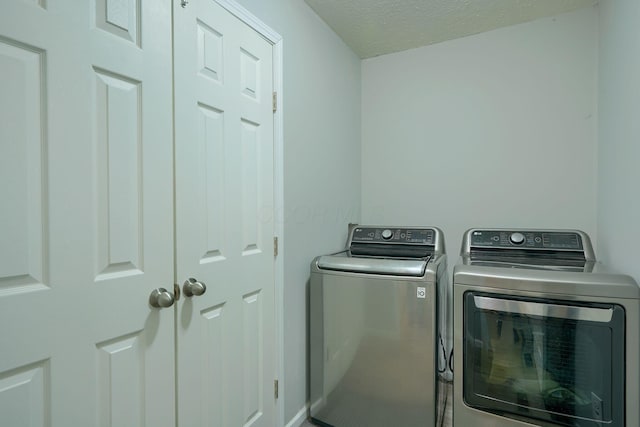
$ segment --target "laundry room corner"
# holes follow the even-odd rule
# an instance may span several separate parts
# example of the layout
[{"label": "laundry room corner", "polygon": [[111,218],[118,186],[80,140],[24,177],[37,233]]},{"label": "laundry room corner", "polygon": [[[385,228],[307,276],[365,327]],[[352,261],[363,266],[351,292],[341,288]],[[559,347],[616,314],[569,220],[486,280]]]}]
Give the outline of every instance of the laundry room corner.
[{"label": "laundry room corner", "polygon": [[[495,226],[577,227],[594,236],[596,228],[597,77],[597,8],[589,7],[576,11],[411,50],[363,60],[362,144],[363,223],[437,224],[442,227],[451,253],[456,253],[461,236],[471,223]],[[379,170],[392,167],[394,174],[380,174]]]},{"label": "laundry room corner", "polygon": [[600,1],[599,39],[599,70],[598,101],[599,105],[598,148],[598,238],[600,259],[620,271],[625,271],[640,282],[640,264],[637,259],[637,243],[640,239],[640,198],[637,187],[640,177],[638,162],[640,158],[640,128],[637,123],[640,112],[640,58],[637,47],[640,42],[640,3],[633,0]]}]

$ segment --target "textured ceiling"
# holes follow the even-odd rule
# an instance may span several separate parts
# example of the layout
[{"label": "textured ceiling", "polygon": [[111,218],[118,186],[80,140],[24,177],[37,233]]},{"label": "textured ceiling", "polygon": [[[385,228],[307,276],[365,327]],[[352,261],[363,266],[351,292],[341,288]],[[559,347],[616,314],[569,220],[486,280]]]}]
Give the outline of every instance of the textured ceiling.
[{"label": "textured ceiling", "polygon": [[362,59],[441,42],[565,12],[596,4],[598,0],[304,0]]}]

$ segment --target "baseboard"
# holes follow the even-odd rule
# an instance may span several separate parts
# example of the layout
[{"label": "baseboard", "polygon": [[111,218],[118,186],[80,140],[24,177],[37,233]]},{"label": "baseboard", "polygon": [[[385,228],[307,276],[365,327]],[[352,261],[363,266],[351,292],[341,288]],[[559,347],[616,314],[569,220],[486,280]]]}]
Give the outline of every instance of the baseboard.
[{"label": "baseboard", "polygon": [[321,397],[317,400],[312,404],[311,403],[310,410],[311,414],[315,414],[325,406],[325,401],[323,397]]},{"label": "baseboard", "polygon": [[298,427],[307,419],[307,415],[308,407],[306,404],[304,407],[300,409],[296,415],[287,423],[285,427]]}]

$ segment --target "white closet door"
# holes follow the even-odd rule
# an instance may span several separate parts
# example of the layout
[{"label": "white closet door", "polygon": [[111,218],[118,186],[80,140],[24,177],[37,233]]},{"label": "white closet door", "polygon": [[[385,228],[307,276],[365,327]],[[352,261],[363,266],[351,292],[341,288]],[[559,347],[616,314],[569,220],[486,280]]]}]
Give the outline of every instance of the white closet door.
[{"label": "white closet door", "polygon": [[275,423],[274,377],[275,373],[273,165],[272,46],[263,38],[212,0],[191,2],[184,8],[174,4],[176,136],[175,161],[176,167],[177,281],[181,284],[190,277],[206,284],[206,293],[200,296],[182,297],[178,304],[177,327],[177,354],[179,426],[189,427],[212,426],[254,426],[273,427]]},{"label": "white closet door", "polygon": [[173,261],[171,35],[171,11],[169,3],[137,0],[14,0],[3,2],[0,17],[0,187],[0,383],[0,424],[13,427],[139,426],[168,427],[175,425],[173,309],[153,309],[148,305],[149,293],[162,285],[172,291]]}]

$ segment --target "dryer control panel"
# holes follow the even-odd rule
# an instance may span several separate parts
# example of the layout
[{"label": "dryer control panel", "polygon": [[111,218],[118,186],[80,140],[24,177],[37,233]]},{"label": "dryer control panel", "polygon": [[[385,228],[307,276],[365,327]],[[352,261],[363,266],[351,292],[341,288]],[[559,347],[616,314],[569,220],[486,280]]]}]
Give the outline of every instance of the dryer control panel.
[{"label": "dryer control panel", "polygon": [[576,232],[554,231],[537,231],[515,230],[474,230],[471,234],[470,246],[474,248],[515,248],[528,249],[582,251],[584,247],[583,246],[582,236]]},{"label": "dryer control panel", "polygon": [[465,233],[461,250],[461,256],[471,262],[479,263],[498,262],[521,268],[525,265],[529,266],[534,265],[538,268],[542,266],[565,267],[576,267],[585,268],[586,263],[595,263],[596,259],[589,237],[586,233],[576,229],[562,230],[510,229],[470,229]]}]

